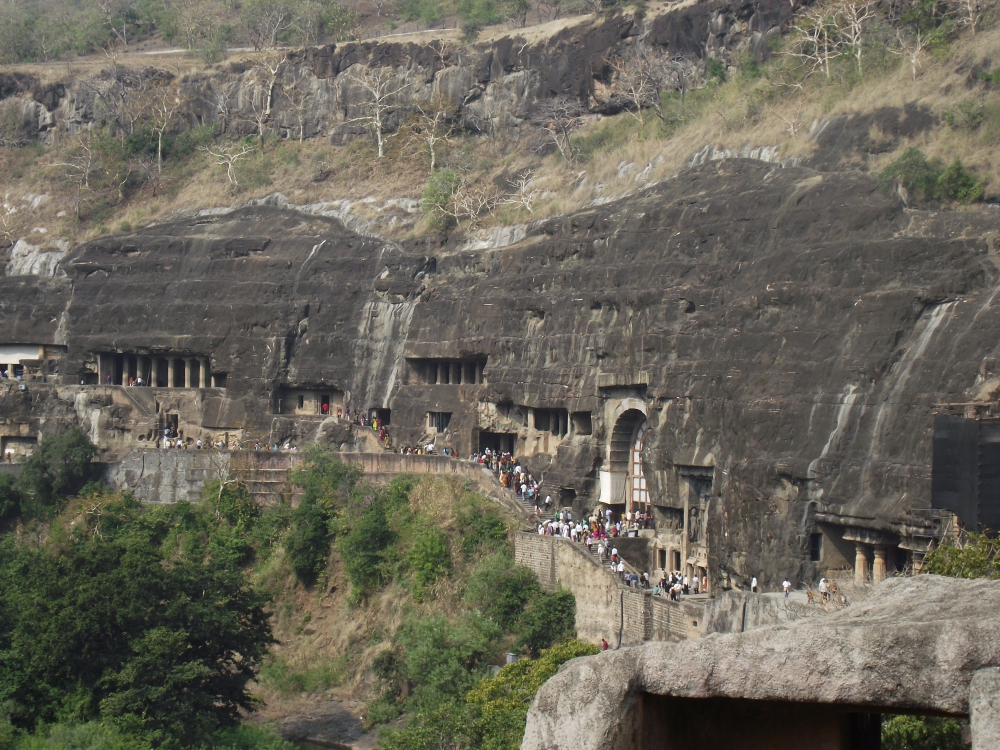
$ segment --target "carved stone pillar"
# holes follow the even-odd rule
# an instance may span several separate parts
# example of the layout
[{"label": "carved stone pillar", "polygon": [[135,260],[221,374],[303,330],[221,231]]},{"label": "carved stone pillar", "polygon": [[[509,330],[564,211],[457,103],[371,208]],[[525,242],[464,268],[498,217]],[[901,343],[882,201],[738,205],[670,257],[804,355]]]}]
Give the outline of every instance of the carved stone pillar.
[{"label": "carved stone pillar", "polygon": [[856,555],[854,580],[856,585],[861,586],[866,583],[867,575],[867,566],[868,562],[866,549],[864,544],[860,542],[856,542]]},{"label": "carved stone pillar", "polygon": [[167,360],[167,387],[175,387],[176,383],[176,359],[170,356]]},{"label": "carved stone pillar", "polygon": [[193,368],[191,359],[184,359],[184,388],[191,388],[192,386]]},{"label": "carved stone pillar", "polygon": [[887,572],[887,566],[886,561],[887,551],[885,546],[877,545],[874,549],[873,576],[873,583],[878,584],[885,580]]},{"label": "carved stone pillar", "polygon": [[209,372],[209,360],[206,358],[200,358],[199,362],[200,388],[206,388],[210,387]]},{"label": "carved stone pillar", "polygon": [[435,364],[435,384],[442,384],[443,380],[443,364],[439,362]]}]

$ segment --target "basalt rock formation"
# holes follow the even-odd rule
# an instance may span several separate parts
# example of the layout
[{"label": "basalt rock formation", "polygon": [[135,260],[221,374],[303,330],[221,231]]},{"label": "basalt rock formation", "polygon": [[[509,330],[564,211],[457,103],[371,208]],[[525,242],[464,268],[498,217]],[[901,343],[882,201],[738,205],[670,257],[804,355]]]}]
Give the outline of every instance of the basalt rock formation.
[{"label": "basalt rock formation", "polygon": [[[476,131],[515,124],[531,116],[540,100],[562,96],[576,99],[594,112],[612,112],[621,107],[605,91],[614,74],[607,60],[637,43],[663,52],[685,66],[689,83],[698,81],[698,61],[710,55],[728,64],[748,53],[762,60],[769,53],[767,43],[791,17],[794,6],[778,0],[730,0],[677,5],[646,14],[616,13],[572,20],[552,33],[525,33],[515,30],[492,41],[468,45],[439,41],[423,43],[374,40],[341,43],[286,53],[273,53],[267,64],[277,73],[255,71],[250,63],[232,63],[182,80],[182,110],[171,129],[184,130],[209,123],[233,137],[256,133],[260,112],[267,109],[264,131],[292,138],[330,138],[337,142],[366,134],[364,124],[356,121],[369,104],[357,78],[373,68],[392,69],[399,90],[385,124],[394,131],[419,104],[440,97],[454,105],[463,127]],[[20,106],[23,140],[49,140],[55,131],[74,132],[98,122],[122,128],[123,112],[151,81],[174,78],[170,72],[148,67],[138,70],[111,68],[92,78],[43,85],[31,74],[0,74],[0,102]]]},{"label": "basalt rock formation", "polygon": [[[62,420],[84,422],[103,446],[118,451],[174,425],[190,439],[237,435],[270,442],[323,438],[338,409],[379,410],[396,446],[430,441],[464,455],[488,447],[514,450],[557,502],[588,511],[598,500],[617,506],[643,482],[659,524],[650,550],[709,573],[712,586],[736,585],[756,575],[764,582],[855,564],[855,548],[881,551],[883,564],[902,566],[929,541],[931,427],[935,404],[987,399],[1000,387],[995,219],[989,212],[915,212],[862,173],[833,173],[736,159],[708,163],[630,197],[504,233],[493,245],[435,238],[397,244],[355,234],[333,219],[266,204],[206,215],[87,242],[68,253],[55,277],[0,278],[0,325],[8,344],[50,346],[59,372],[0,402],[4,436],[38,435]],[[117,384],[138,373],[158,388],[102,388],[109,373]],[[14,409],[18,397],[36,406]]]},{"label": "basalt rock formation", "polygon": [[[859,729],[858,714],[919,713],[964,717],[970,715],[970,684],[995,680],[995,667],[1000,665],[1000,584],[993,581],[958,581],[932,575],[884,582],[868,600],[834,613],[732,635],[714,636],[683,644],[654,643],[571,660],[539,690],[530,710],[522,750],[723,747],[858,747],[850,738]],[[974,690],[972,729],[974,748],[991,748],[1000,714]]]}]

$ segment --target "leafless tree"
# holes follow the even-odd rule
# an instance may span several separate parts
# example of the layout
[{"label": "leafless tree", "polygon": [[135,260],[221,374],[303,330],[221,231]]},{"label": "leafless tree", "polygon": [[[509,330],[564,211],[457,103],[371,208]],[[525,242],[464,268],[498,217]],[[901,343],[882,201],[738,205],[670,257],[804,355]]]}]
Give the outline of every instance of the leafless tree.
[{"label": "leafless tree", "polygon": [[281,54],[273,52],[265,52],[259,56],[254,66],[250,72],[250,80],[254,89],[251,99],[251,108],[259,139],[263,147],[265,131],[265,126],[271,115],[273,109],[275,89],[282,67],[287,60],[287,54]]},{"label": "leafless tree", "polygon": [[389,116],[397,106],[398,95],[405,89],[412,85],[412,82],[402,82],[398,80],[394,69],[387,67],[377,67],[369,69],[356,70],[346,75],[346,79],[360,88],[365,98],[364,113],[360,116],[352,118],[347,122],[361,122],[371,131],[376,143],[378,157],[383,158]]},{"label": "leafless tree", "polygon": [[960,5],[963,15],[960,22],[969,26],[974,36],[982,20],[983,14],[983,8],[980,0],[960,0]]},{"label": "leafless tree", "polygon": [[223,131],[226,129],[231,119],[234,100],[235,95],[239,87],[239,81],[234,80],[226,83],[221,86],[218,91],[215,98],[215,107],[217,120],[221,126]]},{"label": "leafless tree", "polygon": [[535,173],[531,170],[519,174],[512,184],[513,191],[503,199],[505,204],[521,206],[527,210],[529,214],[533,214],[533,205],[541,191],[532,187],[532,184]]},{"label": "leafless tree", "polygon": [[837,33],[836,19],[826,6],[810,6],[801,12],[790,31],[791,45],[782,54],[801,59],[808,70],[807,76],[818,70],[822,71],[828,80],[830,77],[830,59],[839,53],[839,45],[836,37]]},{"label": "leafless tree", "polygon": [[839,28],[840,36],[851,50],[856,62],[858,72],[862,73],[863,38],[869,22],[877,16],[877,0],[839,0],[833,10],[835,21]]},{"label": "leafless tree", "polygon": [[184,102],[179,84],[169,81],[150,89],[146,99],[147,119],[150,127],[157,135],[156,173],[162,175],[162,162],[163,140],[165,134],[172,124],[174,119]]},{"label": "leafless tree", "polygon": [[543,100],[538,105],[535,110],[533,119],[537,127],[541,129],[555,146],[566,163],[574,163],[579,151],[572,145],[571,138],[572,132],[579,126],[584,110],[579,101],[570,97],[562,96]]},{"label": "leafless tree", "polygon": [[456,127],[457,107],[446,97],[436,96],[426,103],[415,103],[416,111],[408,120],[406,127],[408,139],[417,144],[425,151],[429,159],[429,171],[434,172],[437,167],[439,152],[450,143]]},{"label": "leafless tree", "polygon": [[137,8],[137,0],[98,0],[98,6],[110,29],[114,35],[127,50],[131,33],[129,27],[134,18]]},{"label": "leafless tree", "polygon": [[214,26],[216,21],[215,13],[213,11],[214,5],[203,0],[169,0],[169,6],[173,12],[174,25],[179,33],[186,49],[191,50],[195,48],[199,39],[204,38]]},{"label": "leafless tree", "polygon": [[926,41],[922,37],[920,30],[918,28],[911,38],[907,39],[900,30],[897,30],[897,38],[898,48],[890,47],[890,51],[903,57],[910,63],[912,79],[915,81]]},{"label": "leafless tree", "polygon": [[610,58],[606,60],[613,72],[612,76],[611,95],[642,127],[645,122],[645,111],[651,108],[662,121],[664,117],[662,107],[662,96],[668,82],[675,74],[669,62],[662,54],[652,50],[634,47],[623,55]]},{"label": "leafless tree", "polygon": [[250,156],[255,151],[254,147],[245,143],[237,143],[224,146],[203,146],[199,148],[211,157],[217,165],[226,167],[229,184],[233,187],[239,187],[235,172],[236,164]]},{"label": "leafless tree", "polygon": [[0,206],[0,247],[8,246],[14,244],[21,225],[20,219],[17,215],[18,211],[18,206],[12,202],[8,202],[6,195]]},{"label": "leafless tree", "polygon": [[463,176],[444,212],[452,217],[459,223],[468,219],[470,228],[475,229],[483,215],[493,215],[506,198],[505,194],[494,184],[474,184],[470,182]]},{"label": "leafless tree", "polygon": [[79,221],[82,217],[82,207],[90,190],[90,179],[95,168],[96,154],[91,142],[91,135],[88,131],[78,136],[76,145],[70,150],[67,161],[51,165],[60,169],[63,179],[75,188],[75,198],[74,202],[75,216]]},{"label": "leafless tree", "polygon": [[290,28],[295,18],[293,4],[285,0],[250,0],[241,6],[241,19],[249,43],[256,50],[274,49],[278,44],[279,38],[283,32]]},{"label": "leafless tree", "polygon": [[281,93],[289,108],[295,115],[298,126],[298,139],[301,144],[304,140],[304,127],[305,117],[312,102],[312,90],[307,80],[299,77],[289,84],[282,86]]}]

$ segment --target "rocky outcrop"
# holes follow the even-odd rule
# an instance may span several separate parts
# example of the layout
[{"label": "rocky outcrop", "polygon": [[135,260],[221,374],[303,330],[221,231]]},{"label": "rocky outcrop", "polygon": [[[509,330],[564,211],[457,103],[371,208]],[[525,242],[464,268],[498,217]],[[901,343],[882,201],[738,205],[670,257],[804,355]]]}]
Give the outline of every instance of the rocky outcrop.
[{"label": "rocky outcrop", "polygon": [[755,574],[764,586],[811,577],[810,539],[822,523],[903,539],[927,525],[920,513],[930,505],[930,433],[936,403],[989,399],[1000,387],[1000,309],[996,297],[995,217],[990,211],[932,212],[910,210],[861,172],[829,173],[738,159],[708,163],[633,196],[535,224],[486,247],[438,237],[392,243],[350,232],[338,220],[265,204],[200,216],[88,242],[71,251],[59,266],[65,276],[0,278],[0,326],[10,341],[66,345],[63,380],[76,384],[100,352],[210,358],[211,373],[225,373],[225,385],[180,399],[161,389],[149,398],[150,415],[197,408],[191,430],[251,431],[270,442],[305,439],[318,429],[278,414],[284,388],[340,393],[352,409],[384,409],[396,445],[428,439],[429,414],[450,414],[447,429],[432,439],[465,455],[496,439],[511,440],[556,502],[589,511],[599,496],[597,472],[609,466],[609,443],[622,408],[641,409],[648,422],[641,463],[664,527],[676,522],[691,472],[701,481],[712,584],[735,585]]},{"label": "rocky outcrop", "polygon": [[[414,104],[442,96],[456,107],[463,126],[478,131],[519,122],[530,116],[539,100],[562,95],[577,99],[596,112],[615,111],[618,106],[603,93],[613,74],[607,59],[634,44],[648,45],[685,61],[692,70],[708,55],[729,63],[748,51],[761,59],[769,53],[766,43],[792,15],[793,6],[778,0],[711,0],[707,2],[678,4],[649,14],[617,12],[595,17],[583,16],[553,32],[540,29],[514,30],[489,42],[467,45],[438,41],[422,44],[373,40],[343,43],[276,55],[268,63],[278,74],[264,74],[245,63],[235,63],[185,78],[181,84],[185,101],[178,126],[181,130],[210,123],[232,136],[256,132],[259,111],[269,110],[264,129],[285,138],[333,138],[336,142],[365,134],[364,125],[355,121],[368,105],[356,77],[373,68],[390,68],[401,89],[386,124],[393,130],[414,110]],[[32,75],[16,74],[0,76],[0,106],[18,106],[24,135],[46,139],[59,129],[74,132],[96,122],[121,127],[119,112],[130,97],[155,78],[173,78],[172,74],[149,67],[139,70],[121,68],[105,71],[91,80],[69,81],[44,86]],[[688,75],[689,85],[698,80],[698,74]]]},{"label": "rocky outcrop", "polygon": [[[681,736],[681,728],[692,721],[699,705],[739,705],[708,703],[712,700],[756,701],[757,725],[766,724],[764,713],[784,704],[802,714],[821,706],[873,713],[911,712],[967,716],[970,710],[970,685],[978,671],[1000,665],[1000,582],[956,580],[933,576],[920,576],[910,579],[895,579],[882,584],[869,600],[835,613],[733,635],[713,636],[677,645],[656,643],[571,660],[540,689],[530,709],[522,750],[574,748],[581,750],[619,750],[642,747],[669,747],[661,739],[649,745],[644,740],[655,723],[662,731]],[[700,700],[675,703],[692,710],[658,717],[648,696]],[[976,702],[984,727],[994,707],[980,697]],[[705,732],[722,732],[731,714]],[[807,746],[823,746],[814,734]]]}]

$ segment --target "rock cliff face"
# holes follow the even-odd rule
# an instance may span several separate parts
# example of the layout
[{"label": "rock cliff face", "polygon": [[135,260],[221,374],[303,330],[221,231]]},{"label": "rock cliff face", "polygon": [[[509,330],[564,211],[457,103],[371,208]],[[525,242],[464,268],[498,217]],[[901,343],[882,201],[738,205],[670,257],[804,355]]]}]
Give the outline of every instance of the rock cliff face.
[{"label": "rock cliff face", "polygon": [[[766,43],[792,15],[792,5],[776,0],[715,0],[696,4],[680,4],[648,15],[620,13],[575,19],[551,35],[513,31],[493,41],[467,45],[439,41],[425,44],[371,40],[326,46],[277,55],[269,64],[282,60],[277,76],[264,75],[243,63],[226,64],[213,71],[183,79],[184,103],[180,130],[212,122],[232,136],[256,132],[256,112],[270,108],[264,129],[288,138],[330,138],[339,141],[365,134],[364,127],[351,120],[362,114],[367,104],[356,76],[371,68],[392,68],[401,90],[386,124],[393,130],[413,111],[413,105],[441,95],[457,108],[463,125],[474,131],[517,122],[529,117],[539,100],[562,95],[578,99],[597,113],[616,109],[603,93],[613,73],[606,59],[636,43],[662,50],[692,66],[707,54],[727,62],[746,51],[762,59],[768,52]],[[147,69],[140,71],[106,71],[94,79],[44,85],[28,74],[0,74],[0,100],[20,106],[24,137],[47,139],[58,130],[73,132],[94,122],[113,122],[123,101],[146,80],[173,76],[170,72]]]},{"label": "rock cliff face", "polygon": [[[884,582],[868,601],[834,613],[734,635],[716,636],[678,645],[657,643],[572,660],[540,689],[529,712],[522,750],[660,748],[698,746],[683,742],[686,724],[712,717],[712,710],[739,710],[741,701],[753,701],[755,720],[739,729],[746,737],[736,745],[717,744],[736,714],[714,713],[714,721],[696,728],[707,747],[754,747],[747,738],[762,730],[772,733],[767,747],[855,747],[823,737],[824,709],[876,713],[911,712],[967,716],[970,711],[970,685],[975,675],[993,675],[1000,658],[1000,583],[989,581],[960,581],[934,576],[921,576]],[[783,742],[782,727],[769,724],[783,706],[793,722],[809,715],[815,719],[796,743]],[[985,729],[987,707],[982,718]]]},{"label": "rock cliff face", "polygon": [[[426,239],[400,245],[357,235],[333,220],[266,205],[218,213],[89,242],[69,252],[56,276],[0,278],[0,343],[66,346],[59,370],[64,383],[103,381],[109,362],[127,375],[134,363],[203,360],[212,374],[200,392],[197,369],[188,389],[141,389],[115,424],[119,442],[131,433],[150,437],[176,412],[189,437],[240,434],[271,442],[311,437],[337,407],[384,410],[395,445],[431,440],[465,454],[488,446],[515,449],[558,502],[590,509],[619,476],[630,483],[641,467],[662,529],[684,530],[685,542],[662,539],[662,549],[710,571],[712,585],[813,574],[812,541],[821,533],[826,568],[853,564],[854,548],[841,537],[901,548],[888,563],[902,565],[927,528],[919,510],[929,508],[932,410],[937,403],[986,399],[1000,387],[995,219],[990,213],[911,211],[860,173],[826,173],[738,159],[710,163],[631,197],[506,234],[511,244],[481,248]],[[31,415],[35,432],[60,419],[90,419],[78,400],[51,397],[50,406]],[[622,468],[641,421],[646,425],[635,466]],[[30,385],[38,400],[46,385]]]}]

